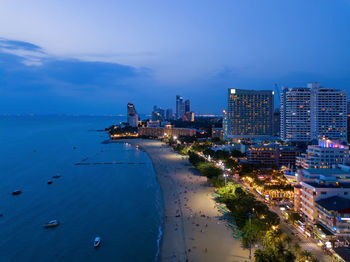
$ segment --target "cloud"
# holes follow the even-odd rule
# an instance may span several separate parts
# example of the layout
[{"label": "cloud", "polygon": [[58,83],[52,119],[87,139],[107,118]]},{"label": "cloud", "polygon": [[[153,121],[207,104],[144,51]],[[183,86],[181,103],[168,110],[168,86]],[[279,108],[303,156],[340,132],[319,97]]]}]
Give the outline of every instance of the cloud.
[{"label": "cloud", "polygon": [[[63,111],[69,113],[72,109],[76,110],[81,105],[85,109],[91,107],[91,113],[106,112],[123,112],[125,103],[137,98],[136,94],[140,94],[139,100],[149,97],[154,89],[153,78],[153,71],[148,68],[140,67],[140,68],[109,62],[84,61],[74,58],[56,57],[47,53],[38,46],[23,42],[0,39],[0,113],[11,113],[10,109],[16,108],[21,112],[55,112],[59,113]],[[48,99],[55,104],[60,104],[60,108],[50,108],[47,103]],[[66,105],[68,100],[72,105]],[[96,108],[97,104],[101,108]]]},{"label": "cloud", "polygon": [[49,57],[49,55],[44,52],[40,47],[30,43],[26,42],[15,41],[2,38],[0,38],[0,52],[15,55],[22,58],[22,63],[28,66],[40,66],[43,64],[43,60]]}]

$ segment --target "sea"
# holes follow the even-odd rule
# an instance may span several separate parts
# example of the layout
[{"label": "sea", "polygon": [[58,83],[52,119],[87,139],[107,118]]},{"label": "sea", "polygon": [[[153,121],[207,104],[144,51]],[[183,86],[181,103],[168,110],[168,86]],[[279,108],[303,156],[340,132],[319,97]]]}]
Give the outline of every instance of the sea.
[{"label": "sea", "polygon": [[[160,189],[151,161],[146,153],[126,143],[102,143],[108,139],[107,133],[102,129],[125,120],[121,117],[101,116],[0,116],[0,262],[46,262],[79,261],[83,262],[104,261],[157,261],[162,232],[163,206]],[[44,224],[55,219],[60,222],[59,226],[52,228],[43,228]],[[102,237],[100,248],[94,248],[93,243],[96,236]],[[21,195],[11,195],[14,190],[22,190]],[[62,177],[51,178],[58,174]],[[48,184],[48,180],[52,180],[53,184]]]}]

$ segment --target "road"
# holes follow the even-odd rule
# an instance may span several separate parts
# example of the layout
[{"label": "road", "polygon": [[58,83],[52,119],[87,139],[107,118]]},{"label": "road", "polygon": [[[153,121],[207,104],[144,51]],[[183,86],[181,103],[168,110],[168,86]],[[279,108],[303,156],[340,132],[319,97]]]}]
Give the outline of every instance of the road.
[{"label": "road", "polygon": [[[269,209],[277,214],[280,218],[281,224],[280,222],[280,227],[282,231],[289,235],[293,240],[294,243],[298,243],[302,249],[303,250],[308,250],[318,258],[320,262],[332,262],[333,260],[330,256],[326,255],[322,248],[317,245],[317,241],[316,240],[312,238],[308,238],[300,233],[291,225],[283,221],[285,220],[285,219],[281,213],[279,207],[271,206],[273,205],[268,205]],[[249,192],[255,195],[258,200],[263,202],[261,196],[257,194],[253,188],[249,187]],[[240,181],[239,182],[244,188],[248,187]]]}]

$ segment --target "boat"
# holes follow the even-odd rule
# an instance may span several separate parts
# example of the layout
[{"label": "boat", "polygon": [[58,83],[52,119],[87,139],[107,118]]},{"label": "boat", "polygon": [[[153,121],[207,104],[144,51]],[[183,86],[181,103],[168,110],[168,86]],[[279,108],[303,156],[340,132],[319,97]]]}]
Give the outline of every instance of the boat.
[{"label": "boat", "polygon": [[52,177],[56,179],[61,177],[61,175],[57,174],[58,175],[55,175]]},{"label": "boat", "polygon": [[94,242],[94,246],[95,248],[99,247],[101,242],[101,238],[99,237],[95,237]]},{"label": "boat", "polygon": [[44,225],[45,228],[49,228],[58,226],[60,223],[58,220],[52,220],[50,221]]},{"label": "boat", "polygon": [[20,190],[16,190],[12,192],[12,195],[18,195],[22,193],[22,191]]},{"label": "boat", "polygon": [[47,184],[52,184],[52,180],[48,180]]}]

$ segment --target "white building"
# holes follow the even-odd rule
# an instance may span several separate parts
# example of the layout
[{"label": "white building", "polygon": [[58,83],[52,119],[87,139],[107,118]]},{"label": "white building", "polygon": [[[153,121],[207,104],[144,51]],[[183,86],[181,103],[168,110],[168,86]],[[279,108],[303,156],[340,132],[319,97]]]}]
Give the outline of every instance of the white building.
[{"label": "white building", "polygon": [[320,176],[320,178],[313,182],[306,182],[304,181],[300,183],[301,187],[301,211],[304,216],[310,221],[314,223],[317,221],[318,214],[315,205],[317,201],[335,196],[341,197],[346,199],[350,199],[350,183],[344,183],[339,181],[332,177],[328,177]]},{"label": "white building", "polygon": [[300,170],[297,174],[297,177],[298,181],[311,182],[316,181],[321,176],[328,177],[332,177],[336,179],[340,182],[350,182],[350,171],[348,170],[349,166],[345,166],[348,168],[342,168],[343,165],[341,165],[336,168],[322,169],[304,169]]},{"label": "white building", "polygon": [[129,125],[129,126],[133,127],[137,127],[138,126],[139,118],[138,113],[137,115],[136,109],[134,105],[135,104],[129,103],[127,105],[127,121]]},{"label": "white building", "polygon": [[179,95],[177,95],[176,98],[176,119],[178,120],[182,120],[183,117],[185,113],[185,105],[183,101],[183,97]]},{"label": "white building", "polygon": [[281,114],[281,126],[280,130],[281,134],[281,139],[285,141],[298,142],[306,142],[311,140],[311,114],[310,97],[311,93],[309,88],[291,88],[283,87],[281,95],[280,116]]},{"label": "white building", "polygon": [[322,224],[325,228],[326,227],[333,235],[350,238],[350,200],[346,198],[337,196],[334,196],[316,201],[317,219],[318,223]]},{"label": "white building", "polygon": [[347,141],[347,104],[346,91],[320,87],[318,83],[312,83],[307,85],[311,90],[311,139],[318,139],[324,137],[334,140]]},{"label": "white building", "polygon": [[346,95],[346,91],[342,91],[334,89],[320,87],[318,83],[311,83],[305,88],[291,88],[283,87],[281,95],[281,139],[285,141],[298,142],[306,142],[324,137],[335,140],[346,141],[347,135],[347,118]]},{"label": "white building", "polygon": [[297,161],[297,165],[303,167],[304,169],[331,168],[337,165],[344,164],[348,163],[350,159],[349,158],[349,146],[343,145],[338,142],[323,138],[324,139],[319,139],[318,145],[309,145],[305,153],[298,157]]}]

